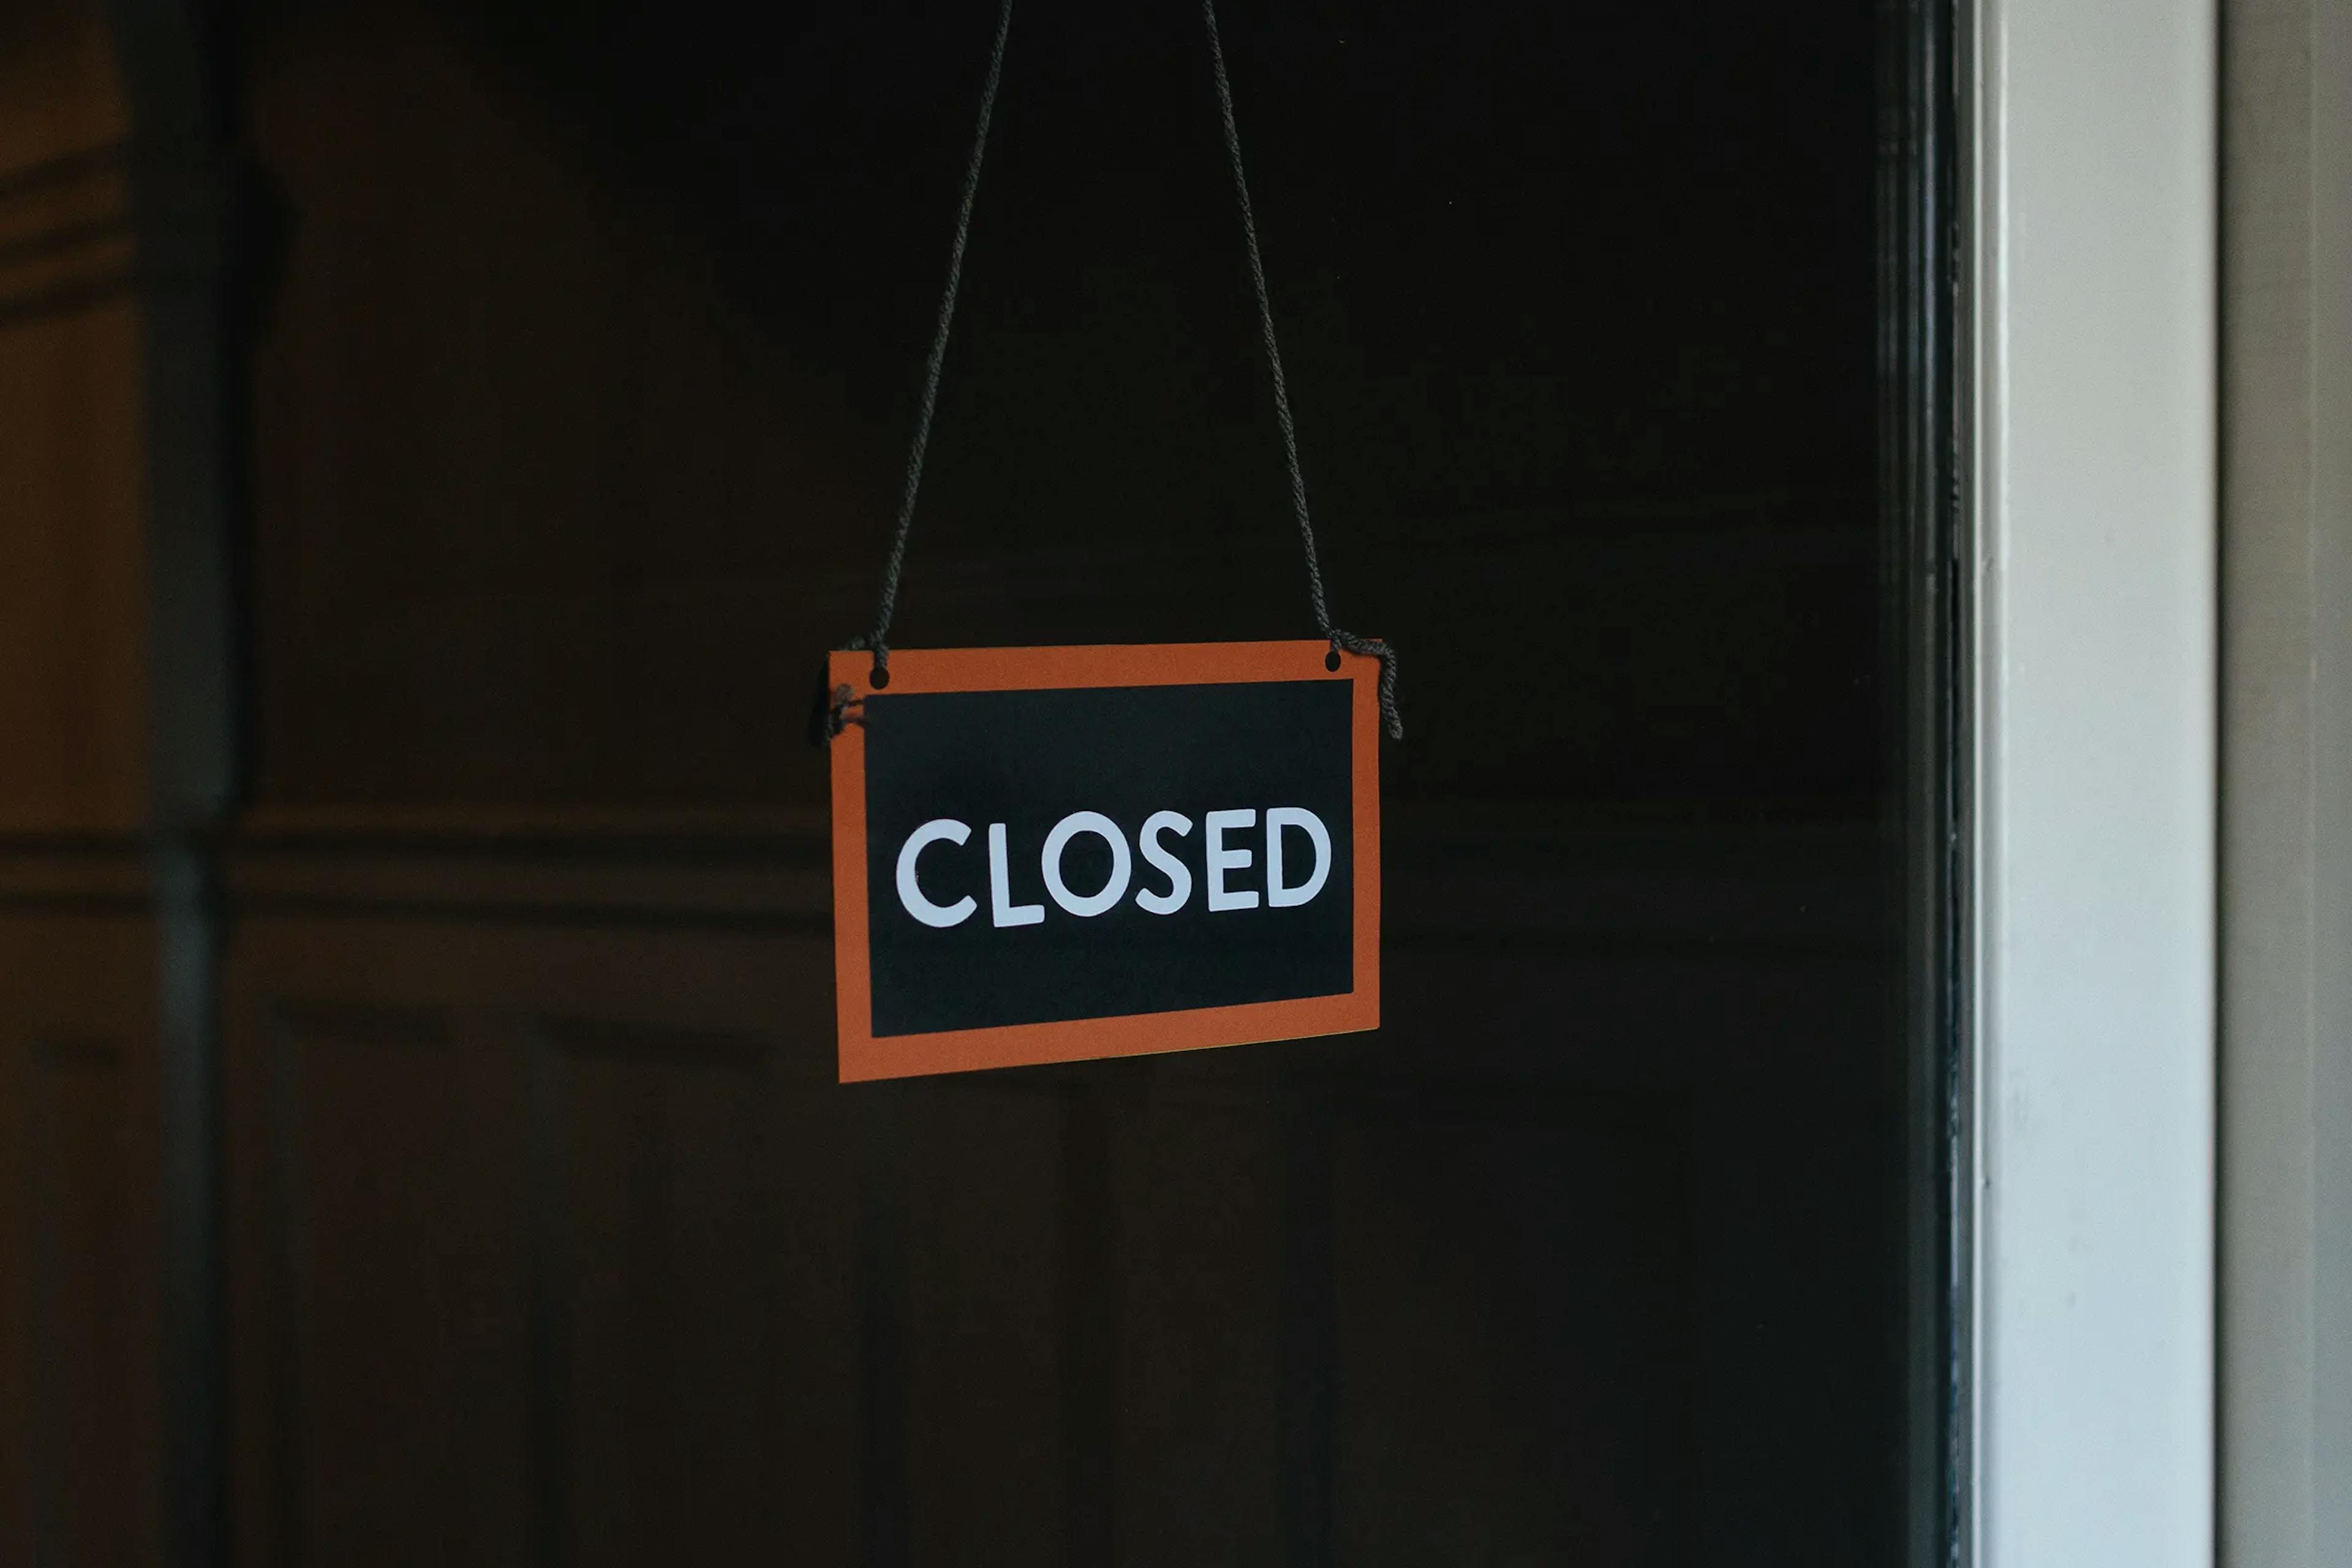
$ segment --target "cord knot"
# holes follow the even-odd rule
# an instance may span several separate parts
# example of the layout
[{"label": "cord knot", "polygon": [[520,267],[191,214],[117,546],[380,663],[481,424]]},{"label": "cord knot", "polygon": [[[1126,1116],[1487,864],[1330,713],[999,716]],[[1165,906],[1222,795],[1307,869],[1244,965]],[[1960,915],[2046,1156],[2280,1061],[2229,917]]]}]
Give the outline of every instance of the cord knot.
[{"label": "cord knot", "polygon": [[1403,730],[1396,696],[1397,658],[1395,649],[1383,639],[1363,637],[1332,626],[1326,633],[1334,650],[1377,658],[1381,665],[1378,698],[1386,732],[1391,739],[1402,740]]}]

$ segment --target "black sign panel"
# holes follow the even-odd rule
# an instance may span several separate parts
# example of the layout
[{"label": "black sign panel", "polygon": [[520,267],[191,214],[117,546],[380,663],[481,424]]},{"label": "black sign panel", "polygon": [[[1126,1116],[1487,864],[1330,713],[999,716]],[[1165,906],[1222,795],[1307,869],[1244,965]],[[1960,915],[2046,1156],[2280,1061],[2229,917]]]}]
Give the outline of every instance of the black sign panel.
[{"label": "black sign panel", "polygon": [[1377,1016],[1377,794],[1365,768],[1370,692],[1360,668],[1331,669],[1320,643],[894,654],[888,688],[866,691],[835,750],[836,880],[845,1079],[1166,1049],[1369,1026]]}]

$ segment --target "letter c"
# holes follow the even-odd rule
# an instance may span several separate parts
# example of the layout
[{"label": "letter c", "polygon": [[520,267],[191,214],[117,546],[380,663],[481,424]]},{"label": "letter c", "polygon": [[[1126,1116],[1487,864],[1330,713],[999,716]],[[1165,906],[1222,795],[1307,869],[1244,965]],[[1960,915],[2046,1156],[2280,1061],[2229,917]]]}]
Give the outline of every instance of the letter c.
[{"label": "letter c", "polygon": [[901,903],[914,919],[936,930],[953,927],[970,917],[977,908],[976,900],[968,895],[944,907],[929,900],[919,888],[917,864],[920,851],[933,841],[945,840],[961,846],[969,840],[971,830],[963,823],[951,819],[934,819],[914,831],[902,847],[896,863],[896,887]]}]

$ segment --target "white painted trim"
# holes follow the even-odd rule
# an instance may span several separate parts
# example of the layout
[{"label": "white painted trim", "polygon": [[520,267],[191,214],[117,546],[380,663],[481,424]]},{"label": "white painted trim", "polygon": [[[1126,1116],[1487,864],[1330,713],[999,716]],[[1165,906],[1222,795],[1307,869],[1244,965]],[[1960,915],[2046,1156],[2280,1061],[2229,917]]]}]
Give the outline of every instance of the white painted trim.
[{"label": "white painted trim", "polygon": [[1974,1546],[1985,1568],[2207,1568],[2213,1561],[2215,656],[2215,32],[2212,0],[1983,0],[1977,40],[1977,794]]}]

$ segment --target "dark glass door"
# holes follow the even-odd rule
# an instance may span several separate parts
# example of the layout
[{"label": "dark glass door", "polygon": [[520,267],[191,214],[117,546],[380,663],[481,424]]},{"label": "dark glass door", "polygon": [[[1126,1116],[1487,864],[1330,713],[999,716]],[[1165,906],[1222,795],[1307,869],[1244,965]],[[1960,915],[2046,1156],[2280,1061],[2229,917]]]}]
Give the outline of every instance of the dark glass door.
[{"label": "dark glass door", "polygon": [[[1221,17],[1335,616],[1400,648],[1405,739],[1384,749],[1385,1027],[1370,1036],[852,1088],[834,1085],[823,766],[800,712],[817,657],[868,625],[995,7],[255,2],[231,32],[258,214],[247,385],[253,797],[227,837],[223,1280],[230,1530],[244,1560],[1100,1564],[1879,1564],[1937,1560],[1946,1506],[1945,1071],[1949,748],[1949,128],[1940,13],[1858,1],[1634,7],[1233,1]],[[1013,28],[895,635],[907,647],[1306,637],[1314,634],[1196,9],[1023,0]]]}]

